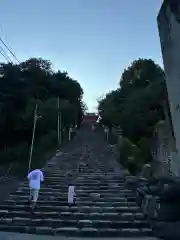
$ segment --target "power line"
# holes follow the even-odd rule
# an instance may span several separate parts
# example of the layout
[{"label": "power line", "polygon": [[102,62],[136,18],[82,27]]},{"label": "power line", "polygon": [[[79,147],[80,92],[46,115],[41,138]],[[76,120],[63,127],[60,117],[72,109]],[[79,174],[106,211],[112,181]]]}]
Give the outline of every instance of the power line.
[{"label": "power line", "polygon": [[[2,46],[0,46],[0,49],[1,53],[5,54],[3,55],[8,62],[9,62],[13,63],[11,59],[6,53]],[[5,55],[6,56],[4,56],[4,55]]]},{"label": "power line", "polygon": [[0,50],[0,54],[9,62],[9,61],[12,63],[11,59],[10,61],[9,58]]},{"label": "power line", "polygon": [[[8,61],[6,62],[11,62],[12,64],[12,61],[10,57],[9,57],[7,53],[6,55],[6,53],[2,46],[0,46],[0,54]],[[8,42],[7,39],[4,33],[1,23],[0,24],[0,29],[2,33],[4,36],[4,38],[8,44]]]},{"label": "power line", "polygon": [[0,41],[6,48],[16,60],[20,65],[20,62],[12,51],[6,44],[2,39],[0,36]]},{"label": "power line", "polygon": [[[4,33],[3,28],[1,22],[0,25],[0,29],[4,37],[5,41],[0,37],[0,41],[6,48],[16,60],[19,64],[20,62],[17,58],[15,54],[11,49],[12,48],[8,47],[9,43],[8,45],[8,41]],[[4,54],[7,56],[8,56],[9,60],[11,58],[5,53],[4,48],[3,50]],[[5,42],[6,40],[6,44]]]},{"label": "power line", "polygon": [[3,35],[7,45],[10,45],[5,34],[1,23],[0,24],[0,29],[2,33],[2,35]]}]

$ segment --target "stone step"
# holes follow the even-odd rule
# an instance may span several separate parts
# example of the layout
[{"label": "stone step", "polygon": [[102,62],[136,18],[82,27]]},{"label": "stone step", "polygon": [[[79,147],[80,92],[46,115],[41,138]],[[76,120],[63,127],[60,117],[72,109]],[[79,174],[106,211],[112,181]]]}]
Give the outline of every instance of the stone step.
[{"label": "stone step", "polygon": [[[109,183],[103,184],[105,183],[97,184],[92,184],[94,185],[90,184],[82,184],[75,182],[75,185],[78,190],[78,188],[85,189],[90,189],[88,190],[95,189],[105,189],[110,191],[111,189],[115,188],[115,189],[119,188],[121,189],[125,188],[124,185],[125,184],[110,184],[112,183],[108,184]],[[70,185],[69,184],[68,182],[64,182],[60,184],[59,182],[53,183],[55,184],[51,183],[44,182],[42,185],[42,187],[45,186],[43,187],[54,188],[66,188]],[[21,187],[29,187],[29,183],[25,182],[18,185]]]},{"label": "stone step", "polygon": [[[103,174],[107,172],[110,174],[113,174],[118,175],[118,173],[113,171],[115,170],[114,169],[104,168],[101,167],[96,165],[95,167],[82,166],[77,164],[73,164],[69,163],[69,165],[64,165],[60,167],[59,167],[56,165],[47,167],[42,170],[45,172],[51,171],[53,170],[58,173],[64,171],[70,171],[74,173],[76,173],[79,166],[81,167],[88,172],[91,172],[93,174]],[[98,167],[100,169],[95,169]]]},{"label": "stone step", "polygon": [[[54,219],[73,220],[81,220],[85,219],[94,220],[104,220],[121,221],[125,221],[124,220],[128,221],[143,220],[145,219],[142,213],[138,212],[133,213],[131,212],[125,212],[121,213],[115,212],[107,212],[101,213],[93,212],[89,213],[83,212],[60,212],[56,211],[46,212],[40,211],[40,209],[38,209],[34,211],[34,218],[37,219],[42,218],[40,219],[50,218]],[[30,208],[27,208],[23,210],[0,210],[0,217],[3,218],[11,218],[18,217],[25,218],[29,217],[30,218],[32,217],[31,213]]]},{"label": "stone step", "polygon": [[[77,194],[82,193],[90,194],[93,193],[114,193],[112,194],[119,193],[124,193],[124,194],[128,193],[132,193],[132,190],[126,189],[122,189],[121,187],[117,187],[113,189],[114,188],[108,190],[108,188],[88,188],[81,186],[83,187],[76,187],[76,192]],[[68,190],[68,186],[55,186],[53,187],[46,185],[43,184],[41,187],[40,192],[44,192],[45,191],[49,192],[50,191],[55,192],[59,192],[66,193]],[[22,191],[30,193],[29,192],[29,187],[25,185],[24,186],[20,186],[16,191]]]},{"label": "stone step", "polygon": [[[75,198],[79,200],[97,200],[99,199],[104,201],[117,200],[122,197],[130,197],[134,195],[130,193],[122,193],[120,192],[116,194],[114,193],[100,193],[96,192],[92,193],[86,193],[80,192],[82,193],[77,193]],[[52,192],[41,191],[39,194],[40,197],[42,198],[51,197],[51,196],[59,199],[63,198],[67,198],[68,196],[67,190],[64,194],[64,192],[50,191]],[[10,196],[14,198],[15,197],[19,197],[17,196],[24,197],[22,196],[28,197],[29,195],[29,191],[16,191],[18,192],[11,193],[11,195]]]},{"label": "stone step", "polygon": [[[124,188],[120,186],[115,187],[115,186],[110,189],[109,189],[108,185],[107,187],[102,187],[97,185],[96,187],[92,187],[80,186],[76,187],[76,191],[83,192],[91,193],[96,192],[117,192],[121,191],[122,192],[131,191],[130,189]],[[40,193],[42,189],[50,191],[49,190],[59,191],[60,189],[63,193],[64,190],[66,192],[68,189],[68,185],[50,185],[42,184],[41,186]],[[19,186],[18,190],[28,190],[29,188],[28,184],[24,184],[24,185]]]},{"label": "stone step", "polygon": [[[139,212],[140,210],[141,209],[137,206],[96,206],[70,206],[72,207],[66,206],[54,205],[50,205],[49,202],[46,202],[46,206],[45,204],[40,206],[40,204],[39,203],[40,209],[41,211],[46,212],[56,211],[59,212],[66,212],[64,211],[71,212],[83,212],[88,213],[95,212],[115,212],[119,213],[126,212]],[[1,204],[0,207],[1,210],[16,211],[20,211],[25,209],[30,205],[24,204],[17,204],[11,205]]]},{"label": "stone step", "polygon": [[46,177],[44,182],[48,182],[52,181],[54,183],[56,182],[61,183],[71,180],[72,180],[79,183],[84,184],[82,183],[89,184],[105,183],[108,184],[106,183],[110,184],[108,183],[115,184],[119,184],[124,185],[125,183],[125,181],[119,180],[110,179],[104,178],[87,178],[89,177],[85,178],[79,178],[75,176],[71,176],[69,175],[62,178],[56,177],[52,178],[54,179],[47,178]]},{"label": "stone step", "polygon": [[[78,197],[77,195],[76,200],[79,202],[93,201],[100,202],[121,202],[125,200],[127,202],[136,202],[136,197],[132,196],[133,197],[129,196],[121,195],[123,196],[113,197],[106,197],[106,198],[99,196],[101,197],[96,197],[98,198],[87,196],[89,197]],[[53,200],[62,201],[66,201],[67,199],[67,195],[63,197],[58,195],[53,195],[53,196],[50,194],[41,194],[40,192],[39,199]],[[19,199],[24,200],[28,199],[29,195],[30,194],[23,195],[15,194],[11,194],[10,197],[15,200]]]},{"label": "stone step", "polygon": [[45,219],[36,219],[29,217],[24,218],[20,217],[14,217],[12,218],[1,218],[0,221],[0,225],[4,225],[7,224],[10,226],[14,225],[23,226],[31,226],[42,227],[42,226],[46,227],[51,226],[51,228],[64,227],[76,227],[81,229],[82,228],[87,227],[99,229],[100,228],[109,228],[113,229],[130,228],[149,228],[149,224],[147,221],[143,220],[139,221],[140,220],[136,220],[132,222],[126,221],[121,221],[101,220],[91,220],[87,219],[81,220],[73,220],[53,219],[49,218]]},{"label": "stone step", "polygon": [[67,173],[59,174],[56,175],[52,173],[44,175],[45,179],[61,179],[59,180],[63,179],[68,176],[76,177],[78,179],[84,180],[83,179],[91,181],[102,179],[108,180],[111,181],[117,181],[124,182],[124,178],[120,177],[121,176],[117,177],[108,175],[104,175],[100,176],[101,175],[94,176],[89,174],[85,175],[81,175],[80,173],[73,174],[71,172]]},{"label": "stone step", "polygon": [[82,172],[80,172],[74,173],[70,171],[65,172],[64,170],[64,172],[56,174],[54,172],[44,173],[46,179],[47,178],[54,178],[59,177],[57,178],[62,178],[69,175],[70,176],[74,176],[80,178],[86,178],[93,179],[106,178],[112,180],[110,179],[115,180],[124,181],[124,177],[120,176],[122,175],[106,174],[95,174],[97,175],[90,173],[82,174]]},{"label": "stone step", "polygon": [[114,176],[122,179],[123,178],[120,174],[113,171],[105,170],[106,171],[102,171],[104,170],[97,172],[94,170],[93,169],[91,173],[88,169],[82,169],[85,171],[80,172],[76,170],[78,169],[73,170],[67,169],[56,170],[56,168],[52,169],[48,168],[48,169],[43,171],[44,173],[49,174],[49,173],[52,174],[59,174],[61,175],[62,173],[65,174],[68,172],[73,174],[77,174],[77,173],[81,176],[88,176],[88,175],[97,177],[101,176],[105,177],[103,176]]},{"label": "stone step", "polygon": [[13,232],[26,233],[48,235],[61,235],[69,237],[75,236],[73,237],[143,237],[147,236],[149,237],[153,236],[153,232],[151,229],[147,228],[131,228],[111,229],[112,228],[106,229],[102,228],[98,229],[94,228],[87,228],[67,227],[60,227],[56,228],[46,227],[24,226],[12,225],[13,226],[5,225],[0,225],[0,231],[6,231]]},{"label": "stone step", "polygon": [[69,181],[71,181],[75,182],[75,185],[78,186],[86,185],[87,186],[94,186],[99,185],[103,186],[112,185],[118,184],[118,185],[122,186],[125,184],[123,183],[122,183],[115,181],[114,182],[110,181],[92,181],[94,182],[90,181],[92,182],[88,181],[82,181],[82,180],[80,181],[76,179],[71,179],[72,178],[68,179],[63,180],[65,181],[61,181],[55,180],[57,181],[49,180],[46,179],[44,183],[47,185],[48,184],[55,185],[53,184],[58,184],[62,185],[65,184],[69,184]]},{"label": "stone step", "polygon": [[[76,196],[79,197],[92,197],[96,195],[102,197],[114,197],[129,196],[133,196],[133,193],[131,192],[120,191],[114,192],[106,192],[96,191],[86,192],[82,191],[78,190],[80,191],[76,191]],[[41,189],[40,191],[40,195],[51,195],[49,194],[56,196],[67,196],[68,192],[68,189],[65,190],[67,191],[63,191],[56,189],[51,189],[47,190],[45,189]],[[29,190],[28,189],[23,191],[22,190],[18,190],[15,192],[11,193],[11,195],[27,195],[29,194]]]},{"label": "stone step", "polygon": [[[123,193],[122,195],[118,197],[112,196],[105,197],[101,196],[96,197],[90,196],[84,196],[82,197],[76,196],[76,200],[79,201],[89,201],[104,202],[120,201],[119,199],[122,197],[124,197]],[[67,199],[67,193],[66,195],[62,195],[53,193],[53,196],[52,193],[47,193],[46,191],[46,194],[42,194],[40,193],[39,197],[40,199],[52,200],[66,201]],[[28,199],[29,195],[25,194],[22,194],[14,193],[9,196],[13,199]],[[136,201],[135,199],[134,201]]]},{"label": "stone step", "polygon": [[[82,180],[80,180],[69,178],[65,179],[63,181],[59,181],[58,178],[56,181],[52,180],[48,180],[46,178],[44,182],[43,183],[43,184],[50,185],[60,185],[67,184],[65,185],[69,184],[69,180],[71,180],[71,179],[75,182],[76,186],[83,186],[85,185],[90,187],[90,186],[94,187],[92,186],[98,186],[96,185],[100,186],[99,185],[103,187],[110,186],[115,186],[119,185],[120,186],[124,186],[125,183],[122,183],[117,181],[111,182],[113,181],[108,181],[102,180],[100,181],[98,180],[94,182],[89,182]],[[23,185],[23,183],[27,183],[28,182],[24,182],[20,184]]]},{"label": "stone step", "polygon": [[[47,169],[55,169],[57,171],[62,171],[64,169],[71,169],[71,171],[76,171],[76,170],[79,165],[79,164],[75,163],[74,165],[74,159],[72,162],[69,158],[68,161],[68,165],[67,163],[63,165],[62,161],[61,164],[62,162],[61,166],[57,164],[54,164],[55,162],[52,164],[50,165],[46,164],[48,165],[44,168],[43,169],[44,171],[47,167]],[[80,163],[81,166],[81,164],[83,165],[82,166],[90,171],[94,171],[98,173],[99,172],[107,171],[110,172],[114,172],[114,168],[106,166],[106,164],[102,165],[96,164],[90,165],[92,164],[86,164],[86,166]],[[97,168],[98,166],[98,170]]]},{"label": "stone step", "polygon": [[[90,164],[92,163],[88,164],[90,163],[85,163],[85,164],[81,162],[74,162],[74,159],[72,158],[68,158],[68,165],[67,162],[64,164],[62,162],[59,164],[55,164],[54,166],[52,165],[49,167],[54,168],[52,167],[56,168],[57,166],[57,170],[61,170],[63,168],[72,167],[73,170],[75,170],[77,166],[81,165],[82,166],[85,168],[88,168],[89,170],[93,170],[95,169],[96,171],[96,172],[105,170],[114,171],[114,168],[110,167],[112,166],[107,166],[107,162],[103,162],[105,163],[103,165],[99,163],[98,164],[96,163]],[[97,167],[99,167],[99,169],[95,168]]]},{"label": "stone step", "polygon": [[[53,166],[54,165],[48,166],[48,164],[42,169],[48,168],[46,167],[50,168],[48,167],[54,168],[52,167],[56,168],[56,170],[62,170],[64,168],[68,167],[72,167],[72,170],[76,170],[76,167],[80,165],[87,168],[91,170],[94,169],[95,169],[97,173],[98,171],[107,170],[112,171],[115,169],[110,166],[107,166],[107,164],[105,161],[104,164],[100,164],[99,162],[99,164],[95,163],[93,164],[85,163],[85,164],[81,162],[74,162],[74,160],[72,157],[71,160],[68,156],[68,164],[66,161],[65,165],[62,161],[59,165],[57,161],[53,162],[55,163],[57,163]],[[99,168],[100,169],[96,169],[97,165]]]},{"label": "stone step", "polygon": [[113,173],[115,172],[109,173],[108,171],[106,172],[95,173],[94,170],[92,172],[86,171],[84,168],[82,171],[82,169],[75,172],[72,171],[67,169],[66,171],[65,169],[56,173],[54,169],[46,171],[43,171],[45,177],[52,177],[56,176],[59,177],[63,177],[68,175],[81,177],[84,178],[88,177],[91,178],[102,178],[106,177],[112,179],[120,180],[124,180],[124,176],[119,173]]},{"label": "stone step", "polygon": [[45,178],[46,177],[52,177],[57,176],[61,177],[69,175],[81,177],[98,178],[102,178],[106,177],[115,179],[119,180],[123,180],[124,176],[123,176],[119,173],[115,173],[113,172],[111,173],[107,171],[103,172],[94,172],[94,170],[91,172],[84,169],[74,171],[66,169],[65,169],[61,171],[57,172],[56,173],[54,169],[50,169],[52,170],[48,170],[44,171]]},{"label": "stone step", "polygon": [[80,179],[96,180],[103,179],[111,180],[115,180],[119,181],[124,182],[124,178],[123,180],[122,177],[118,176],[108,175],[100,175],[94,176],[89,174],[85,175],[82,175],[78,173],[74,174],[70,173],[63,173],[59,174],[49,173],[50,174],[45,174],[45,179],[55,178],[62,179],[65,177],[69,176],[76,177]]},{"label": "stone step", "polygon": [[[121,201],[109,202],[101,202],[85,201],[77,200],[76,203],[77,206],[81,205],[82,206],[120,206],[137,206],[137,203],[135,202],[129,202],[124,198],[121,199]],[[22,198],[24,199],[16,199],[16,201],[12,199],[6,200],[2,203],[7,204],[13,205],[14,204],[26,205],[27,203],[27,198]],[[53,200],[48,200],[48,204],[51,204],[59,206],[68,206],[67,198],[65,201]],[[39,205],[47,205],[47,200],[39,199],[38,202]]]},{"label": "stone step", "polygon": [[[81,187],[77,188],[76,189],[76,193],[82,193],[82,192],[87,194],[88,193],[92,193],[96,192],[97,194],[97,192],[101,194],[102,192],[102,194],[115,193],[117,194],[117,192],[126,193],[132,193],[132,190],[120,188],[120,187],[113,188],[108,190],[109,189],[100,189],[96,190],[92,189],[81,189]],[[66,187],[62,188],[62,186],[58,187],[56,187],[54,186],[53,188],[42,185],[40,191],[41,192],[47,192],[45,191],[50,192],[48,191],[57,192],[55,191],[59,192],[61,190],[62,193],[66,193],[68,191],[68,187]],[[19,187],[17,191],[27,192],[28,191],[29,193],[29,187],[25,186],[27,187]]]}]

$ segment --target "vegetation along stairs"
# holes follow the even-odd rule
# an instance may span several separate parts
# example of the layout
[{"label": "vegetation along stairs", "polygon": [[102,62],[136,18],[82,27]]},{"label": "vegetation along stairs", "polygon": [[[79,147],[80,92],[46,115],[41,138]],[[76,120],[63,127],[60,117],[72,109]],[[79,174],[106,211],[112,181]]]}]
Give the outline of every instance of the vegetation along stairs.
[{"label": "vegetation along stairs", "polygon": [[[87,134],[84,129],[72,143],[67,152],[61,152],[49,162],[44,169],[45,181],[42,185],[38,203],[38,207],[32,215],[27,202],[29,193],[28,182],[26,181],[20,184],[18,190],[10,195],[9,199],[0,204],[0,231],[4,231],[50,235],[58,235],[82,237],[149,237],[153,235],[153,232],[137,205],[133,192],[125,187],[125,179],[121,173],[114,164],[113,156],[108,148],[106,143],[94,133],[90,131]],[[76,201],[73,206],[69,206],[67,202],[67,192],[69,183],[76,185]],[[77,167],[81,164],[81,172]]]}]

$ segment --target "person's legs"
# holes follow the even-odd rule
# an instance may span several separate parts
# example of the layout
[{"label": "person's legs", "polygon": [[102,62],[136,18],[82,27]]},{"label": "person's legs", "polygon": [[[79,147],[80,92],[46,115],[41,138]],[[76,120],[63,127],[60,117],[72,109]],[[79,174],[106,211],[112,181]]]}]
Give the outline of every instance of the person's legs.
[{"label": "person's legs", "polygon": [[30,204],[33,196],[33,194],[32,189],[30,187],[30,193],[28,201]]},{"label": "person's legs", "polygon": [[32,209],[33,211],[35,207],[38,199],[39,194],[39,190],[37,189],[32,189]]}]

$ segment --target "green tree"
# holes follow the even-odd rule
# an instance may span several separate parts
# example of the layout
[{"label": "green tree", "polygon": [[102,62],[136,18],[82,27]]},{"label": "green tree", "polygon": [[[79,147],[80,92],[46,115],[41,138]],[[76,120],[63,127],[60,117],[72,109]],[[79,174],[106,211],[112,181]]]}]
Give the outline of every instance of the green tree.
[{"label": "green tree", "polygon": [[[0,66],[0,111],[1,115],[0,124],[0,154],[6,152],[6,154],[2,156],[3,160],[7,154],[7,148],[10,155],[12,156],[10,149],[13,149],[13,155],[15,156],[16,149],[23,149],[24,152],[26,147],[22,148],[21,145],[29,147],[31,142],[35,105],[38,103],[38,114],[42,116],[42,118],[38,120],[36,132],[36,142],[42,142],[41,139],[46,139],[48,142],[48,136],[54,136],[53,131],[57,132],[57,99],[59,96],[60,102],[60,109],[62,113],[62,122],[64,129],[76,124],[80,125],[85,110],[82,99],[83,95],[83,90],[78,82],[70,77],[67,72],[63,72],[59,71],[55,72],[52,69],[50,61],[39,58],[32,58],[19,64],[1,63]],[[12,157],[7,158],[12,160]]]},{"label": "green tree", "polygon": [[140,59],[133,62],[122,74],[120,82],[120,88],[107,94],[104,98],[99,101],[99,105],[98,109],[103,121],[108,125],[114,126],[115,125],[119,125],[123,128],[125,135],[129,138],[133,140],[138,141],[143,135],[148,136],[151,134],[151,127],[159,120],[163,118],[163,114],[162,103],[167,96],[165,84],[165,76],[163,70],[156,64],[152,60],[146,59]]},{"label": "green tree", "polygon": [[118,89],[110,92],[104,98],[100,99],[98,109],[100,115],[102,119],[101,120],[102,123],[110,127],[119,125],[123,130],[124,134],[132,143],[137,145],[143,151],[142,155],[149,160],[151,159],[150,152],[148,151],[149,145],[149,140],[152,135],[154,129],[154,125],[160,120],[164,119],[163,103],[167,98],[167,92],[165,82],[165,75],[162,69],[150,59],[138,59],[131,64],[128,68],[124,70],[121,77]]}]

